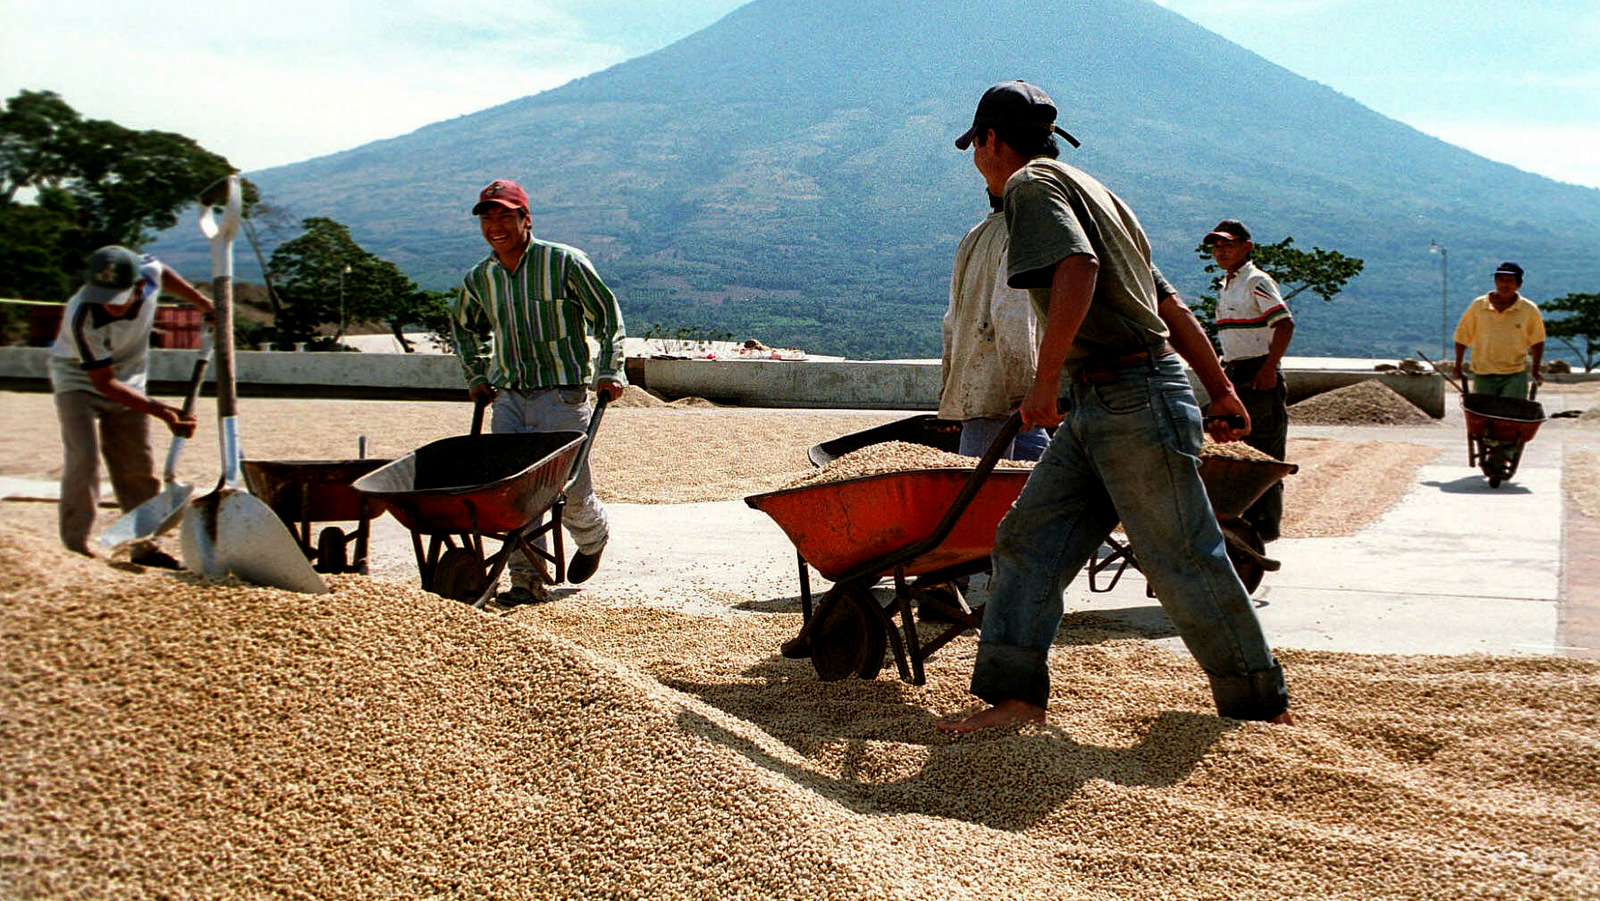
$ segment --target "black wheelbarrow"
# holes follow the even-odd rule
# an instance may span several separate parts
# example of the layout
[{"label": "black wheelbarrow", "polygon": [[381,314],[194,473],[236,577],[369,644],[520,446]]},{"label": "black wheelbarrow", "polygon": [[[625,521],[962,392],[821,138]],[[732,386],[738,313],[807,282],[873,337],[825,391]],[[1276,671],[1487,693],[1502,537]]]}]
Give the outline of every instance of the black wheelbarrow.
[{"label": "black wheelbarrow", "polygon": [[[1202,455],[1199,472],[1226,543],[1226,552],[1247,592],[1253,593],[1260,585],[1266,572],[1279,570],[1282,563],[1265,555],[1265,545],[1253,525],[1243,518],[1243,514],[1270,488],[1287,476],[1298,471],[1298,465],[1274,460]],[[1137,568],[1137,559],[1131,544],[1112,535],[1104,541],[1111,552],[1088,563],[1089,587],[1093,592],[1110,592],[1129,567]],[[1101,581],[1109,570],[1109,581]]]}]

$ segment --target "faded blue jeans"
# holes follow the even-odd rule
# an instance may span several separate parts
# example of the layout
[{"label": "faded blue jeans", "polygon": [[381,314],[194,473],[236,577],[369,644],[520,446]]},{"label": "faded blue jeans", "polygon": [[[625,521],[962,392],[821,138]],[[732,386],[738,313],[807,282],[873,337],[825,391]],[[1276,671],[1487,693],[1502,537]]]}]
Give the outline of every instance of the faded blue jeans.
[{"label": "faded blue jeans", "polygon": [[[492,407],[491,432],[496,434],[553,431],[586,431],[592,414],[587,388],[579,386],[526,391],[498,390]],[[593,490],[589,463],[586,459],[568,495],[562,521],[579,551],[592,554],[604,547],[609,535],[606,511]],[[508,566],[512,586],[529,587],[537,580],[532,566],[522,553],[514,553]],[[543,535],[533,542],[541,548],[547,548]]]},{"label": "faded blue jeans", "polygon": [[[962,421],[958,451],[960,455],[981,457],[986,453],[1006,423],[1006,419],[975,418]],[[1042,455],[1049,441],[1049,434],[1041,427],[1020,430],[1001,459],[1037,461]]]},{"label": "faded blue jeans", "polygon": [[1063,616],[1063,590],[1120,520],[1144,575],[1194,658],[1207,673],[1220,714],[1239,719],[1269,720],[1288,709],[1287,689],[1244,588],[1226,555],[1225,544],[1197,469],[1202,440],[1201,412],[1177,357],[1170,355],[1125,366],[1107,384],[1070,384],[1070,410],[1018,498],[998,528],[993,551],[993,572],[971,692],[992,705],[1011,698],[1047,707],[1050,685],[1047,657]]}]

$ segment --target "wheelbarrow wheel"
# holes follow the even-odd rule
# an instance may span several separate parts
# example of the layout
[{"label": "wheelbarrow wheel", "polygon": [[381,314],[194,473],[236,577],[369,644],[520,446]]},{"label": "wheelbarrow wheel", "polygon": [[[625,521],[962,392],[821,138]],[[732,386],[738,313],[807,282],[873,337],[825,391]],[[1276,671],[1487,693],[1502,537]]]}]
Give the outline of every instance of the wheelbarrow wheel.
[{"label": "wheelbarrow wheel", "polygon": [[819,605],[810,629],[811,661],[821,681],[840,681],[854,675],[863,678],[875,678],[883,664],[887,643],[886,631],[880,614],[868,605],[877,605],[869,590],[853,583],[835,584]]},{"label": "wheelbarrow wheel", "polygon": [[1480,468],[1492,488],[1498,488],[1502,482],[1511,478],[1520,462],[1521,446],[1520,442],[1491,440],[1485,439],[1480,454]]},{"label": "wheelbarrow wheel", "polygon": [[429,590],[443,597],[469,603],[476,602],[488,585],[482,558],[474,549],[466,547],[457,547],[446,551],[435,566]]},{"label": "wheelbarrow wheel", "polygon": [[325,573],[336,574],[346,572],[348,568],[346,557],[347,536],[339,527],[329,526],[319,532],[317,546],[317,569]]}]

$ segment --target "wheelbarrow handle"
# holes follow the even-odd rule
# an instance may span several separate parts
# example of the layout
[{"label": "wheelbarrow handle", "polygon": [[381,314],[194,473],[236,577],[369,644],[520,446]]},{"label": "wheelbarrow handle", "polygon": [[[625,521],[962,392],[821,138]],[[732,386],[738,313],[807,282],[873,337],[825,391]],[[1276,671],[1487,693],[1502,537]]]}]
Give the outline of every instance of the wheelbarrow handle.
[{"label": "wheelbarrow handle", "polygon": [[570,491],[573,485],[577,480],[585,465],[604,412],[609,400],[605,392],[598,392],[594,408],[591,414],[584,442],[575,458],[566,483],[562,492]]},{"label": "wheelbarrow handle", "polygon": [[1418,357],[1426,362],[1448,383],[1464,396],[1468,393],[1466,389],[1455,381],[1440,368],[1443,364],[1437,363],[1431,359],[1418,348],[1415,352]]},{"label": "wheelbarrow handle", "polygon": [[490,402],[486,397],[480,395],[473,398],[474,406],[470,434],[475,436],[482,434],[482,429],[485,410]]}]

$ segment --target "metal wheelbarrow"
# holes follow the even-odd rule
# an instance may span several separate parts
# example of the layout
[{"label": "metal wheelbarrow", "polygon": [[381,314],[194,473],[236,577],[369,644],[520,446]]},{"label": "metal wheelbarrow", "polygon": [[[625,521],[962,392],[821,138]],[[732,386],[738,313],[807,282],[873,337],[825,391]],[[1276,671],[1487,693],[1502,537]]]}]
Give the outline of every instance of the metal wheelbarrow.
[{"label": "metal wheelbarrow", "polygon": [[[785,657],[809,657],[820,679],[831,682],[851,677],[875,678],[883,665],[886,646],[892,647],[900,679],[916,685],[924,684],[924,661],[955,637],[980,625],[982,607],[952,615],[954,621],[927,643],[920,640],[912,605],[919,591],[988,570],[996,528],[1021,491],[1031,470],[994,468],[1020,427],[1020,416],[1013,415],[974,469],[950,468],[899,471],[811,485],[748,496],[746,504],[769,515],[797,547],[804,624],[799,635],[783,645]],[[848,436],[830,450],[813,448],[813,463],[883,440],[906,440],[906,427],[879,432],[877,440],[863,440],[864,433]],[[834,583],[813,610],[808,564]],[[884,577],[893,577],[894,599],[885,607],[871,590]]]},{"label": "metal wheelbarrow", "polygon": [[[1297,464],[1278,461],[1204,455],[1198,470],[1225,539],[1227,554],[1247,592],[1253,593],[1260,585],[1266,572],[1274,572],[1281,568],[1281,562],[1265,556],[1265,545],[1253,525],[1243,518],[1243,514],[1270,488],[1287,476],[1298,471]],[[1091,560],[1087,566],[1090,591],[1110,592],[1128,568],[1137,568],[1137,560],[1130,543],[1110,535],[1104,540],[1111,553]],[[1112,569],[1109,582],[1101,583],[1102,574]]]},{"label": "metal wheelbarrow", "polygon": [[1492,488],[1497,488],[1515,474],[1526,443],[1533,438],[1546,418],[1541,404],[1535,402],[1537,384],[1531,386],[1529,400],[1466,392],[1461,398],[1467,426],[1469,466],[1478,466]]},{"label": "metal wheelbarrow", "polygon": [[[263,500],[292,532],[317,571],[333,574],[349,572],[367,574],[371,519],[382,514],[384,505],[351,487],[355,481],[393,461],[365,457],[365,438],[361,439],[362,453],[358,459],[310,461],[274,460],[243,460],[242,465],[249,492]],[[313,542],[313,524],[354,523],[354,529],[348,533],[336,525],[323,525]]]},{"label": "metal wheelbarrow", "polygon": [[[1536,402],[1538,386],[1537,381],[1530,383],[1528,400],[1471,392],[1441,371],[1441,377],[1459,392],[1466,421],[1469,466],[1478,466],[1492,488],[1497,488],[1516,473],[1525,444],[1533,438],[1546,418],[1542,405]],[[1439,369],[1427,356],[1417,351],[1419,357]]]},{"label": "metal wheelbarrow", "polygon": [[[586,459],[607,401],[600,395],[586,431],[558,431],[516,434],[481,434],[483,404],[475,405],[472,434],[434,441],[356,480],[354,491],[377,500],[410,531],[423,589],[482,608],[496,592],[499,578],[515,553],[523,553],[538,570],[547,562],[555,565],[554,583],[564,582],[566,569],[561,525],[567,490]],[[536,538],[553,532],[553,553],[536,545]],[[499,550],[486,556],[484,538],[502,542]]]}]

